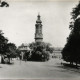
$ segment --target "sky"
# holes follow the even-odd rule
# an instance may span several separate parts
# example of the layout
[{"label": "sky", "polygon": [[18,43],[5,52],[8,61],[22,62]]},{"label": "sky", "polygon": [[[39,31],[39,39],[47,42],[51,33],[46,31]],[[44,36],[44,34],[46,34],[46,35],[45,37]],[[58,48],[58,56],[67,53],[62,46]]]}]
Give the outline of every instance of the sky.
[{"label": "sky", "polygon": [[6,0],[4,1],[8,2],[10,6],[9,7],[5,7],[1,8],[0,6],[0,30],[2,30],[4,34],[4,36],[8,38],[9,42],[15,43],[18,46],[22,44],[23,43],[27,43],[27,44],[36,41],[34,40],[35,30],[35,26],[37,18],[38,13],[40,13],[43,27],[43,41],[46,42],[50,43],[53,45],[51,46],[58,47],[64,47],[64,46],[66,43],[66,39],[69,35],[70,32],[69,27],[69,23],[71,20],[71,15],[70,13],[72,12],[72,8],[73,8],[78,4],[78,0],[60,0],[62,1],[58,0],[33,0],[35,1],[31,0]]}]

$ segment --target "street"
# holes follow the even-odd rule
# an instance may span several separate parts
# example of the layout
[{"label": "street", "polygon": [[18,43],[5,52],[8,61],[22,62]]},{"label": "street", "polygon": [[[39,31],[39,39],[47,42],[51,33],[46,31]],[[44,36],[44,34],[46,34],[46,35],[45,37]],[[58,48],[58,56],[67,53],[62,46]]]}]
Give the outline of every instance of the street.
[{"label": "street", "polygon": [[47,62],[36,62],[32,61],[34,62],[30,61],[28,61],[24,62],[26,61],[22,61],[15,59],[11,62],[14,64],[0,64],[0,79],[52,79],[59,80],[57,79],[62,80],[70,80],[68,79],[73,80],[71,79],[75,80],[76,78],[76,80],[80,78],[80,73],[76,71],[78,71],[79,70],[74,70],[73,68],[73,70],[69,68],[65,68],[62,64],[61,66],[61,61],[58,59],[52,59]]}]

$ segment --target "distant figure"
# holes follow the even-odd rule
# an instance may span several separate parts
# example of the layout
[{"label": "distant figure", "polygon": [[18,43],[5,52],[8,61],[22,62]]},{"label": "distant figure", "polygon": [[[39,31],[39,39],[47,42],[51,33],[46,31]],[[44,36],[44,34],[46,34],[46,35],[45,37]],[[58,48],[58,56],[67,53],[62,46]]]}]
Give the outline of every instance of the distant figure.
[{"label": "distant figure", "polygon": [[3,3],[2,1],[0,7],[9,7],[9,4],[7,2],[3,1]]}]

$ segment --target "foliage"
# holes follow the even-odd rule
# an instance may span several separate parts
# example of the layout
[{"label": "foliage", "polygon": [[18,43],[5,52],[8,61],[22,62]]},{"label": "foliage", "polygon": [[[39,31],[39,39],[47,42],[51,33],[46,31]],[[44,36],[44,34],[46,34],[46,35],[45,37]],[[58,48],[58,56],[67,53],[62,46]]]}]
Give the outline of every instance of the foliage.
[{"label": "foliage", "polygon": [[9,7],[9,4],[7,2],[3,1],[2,2],[0,1],[1,4],[0,7]]},{"label": "foliage", "polygon": [[8,39],[4,37],[2,31],[0,29],[0,49],[1,59],[1,63],[5,63],[4,58],[5,60],[5,55],[9,60],[9,64],[10,62],[10,58],[14,56],[16,56],[16,47],[14,43],[8,43]]},{"label": "foliage", "polygon": [[6,50],[8,40],[3,36],[3,33],[1,29],[0,31],[0,49],[1,59],[1,63],[4,63],[4,56],[2,56],[6,54],[6,52],[7,48]]},{"label": "foliage", "polygon": [[49,47],[52,45],[49,43],[41,42],[37,42],[35,43],[30,43],[29,46],[32,50],[32,54],[31,58],[34,60],[40,61],[44,61],[49,60],[49,53],[51,52],[52,53],[54,49]]},{"label": "foliage", "polygon": [[19,57],[21,52],[19,49],[16,49],[16,54],[17,52],[16,57]]},{"label": "foliage", "polygon": [[6,54],[11,56],[9,57],[13,57],[11,58],[16,57],[17,53],[16,52],[17,47],[16,46],[14,43],[8,43],[7,46],[7,53]]},{"label": "foliage", "polygon": [[7,45],[8,40],[6,40],[8,39],[4,37],[2,31],[0,29],[0,54],[5,54]]},{"label": "foliage", "polygon": [[49,43],[42,42],[38,42],[36,43],[33,42],[29,44],[30,49],[34,49],[35,51],[36,48],[39,49],[40,52],[42,49],[46,49],[44,50],[48,51],[52,53],[54,49],[53,47],[49,47],[52,45]]},{"label": "foliage", "polygon": [[72,18],[71,16],[72,21],[70,22],[70,26],[69,27],[71,30],[74,29],[74,24],[77,18],[78,19],[80,16],[80,1],[78,5],[76,5],[75,9],[74,7],[71,13]]},{"label": "foliage", "polygon": [[77,66],[77,63],[80,63],[80,16],[79,18],[80,14],[80,1],[79,4],[74,8],[73,9],[72,14],[71,12],[72,18],[72,20],[74,21],[70,22],[70,26],[69,27],[71,30],[69,37],[67,38],[67,42],[65,46],[62,51],[62,56],[64,60],[69,62],[73,64],[73,62],[75,62]]}]

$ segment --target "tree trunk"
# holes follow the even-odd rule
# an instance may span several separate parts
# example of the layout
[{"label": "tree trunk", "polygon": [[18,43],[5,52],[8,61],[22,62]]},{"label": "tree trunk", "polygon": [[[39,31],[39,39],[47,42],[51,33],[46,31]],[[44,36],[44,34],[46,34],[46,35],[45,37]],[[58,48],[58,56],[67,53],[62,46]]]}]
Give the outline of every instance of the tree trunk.
[{"label": "tree trunk", "polygon": [[73,65],[73,62],[70,62],[70,65]]},{"label": "tree trunk", "polygon": [[7,55],[8,59],[8,63],[10,63],[10,55]]},{"label": "tree trunk", "polygon": [[77,61],[76,63],[76,69],[77,67]]},{"label": "tree trunk", "polygon": [[10,65],[10,58],[8,58],[9,62],[8,62]]},{"label": "tree trunk", "polygon": [[4,55],[1,54],[1,63],[4,64],[5,63],[4,59]]}]

